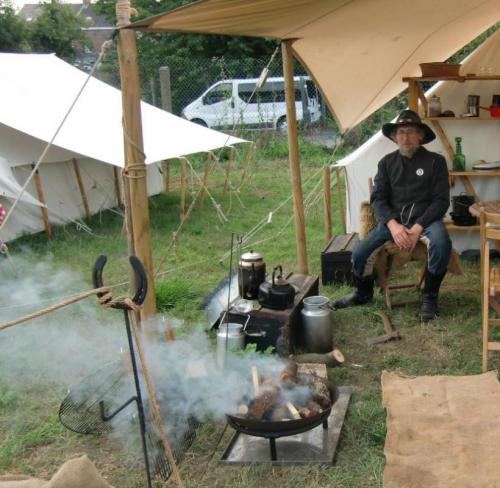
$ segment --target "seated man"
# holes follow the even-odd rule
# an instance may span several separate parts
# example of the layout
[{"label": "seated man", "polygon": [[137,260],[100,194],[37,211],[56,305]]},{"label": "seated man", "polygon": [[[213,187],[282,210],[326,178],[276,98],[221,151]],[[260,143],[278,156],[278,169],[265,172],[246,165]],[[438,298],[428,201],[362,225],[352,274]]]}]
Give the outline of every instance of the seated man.
[{"label": "seated man", "polygon": [[419,314],[421,321],[429,321],[436,317],[439,288],[446,272],[451,250],[451,241],[442,220],[449,206],[450,197],[447,165],[443,156],[425,149],[422,145],[435,139],[435,135],[431,128],[422,123],[418,114],[410,110],[403,110],[395,123],[388,123],[383,126],[382,133],[398,145],[398,150],[383,157],[379,163],[370,202],[379,223],[353,249],[352,256],[355,291],[337,300],[335,307],[340,308],[367,303],[373,296],[374,280],[372,275],[375,256],[384,243],[392,239],[401,250],[412,251],[420,238],[428,247],[428,262],[422,294],[422,302]]}]

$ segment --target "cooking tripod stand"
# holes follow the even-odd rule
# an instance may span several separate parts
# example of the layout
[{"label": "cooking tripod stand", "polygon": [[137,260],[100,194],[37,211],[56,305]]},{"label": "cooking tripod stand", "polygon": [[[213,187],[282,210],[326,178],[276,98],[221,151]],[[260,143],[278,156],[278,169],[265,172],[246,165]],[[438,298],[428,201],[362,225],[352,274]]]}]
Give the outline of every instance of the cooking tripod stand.
[{"label": "cooking tripod stand", "polygon": [[[112,419],[130,404],[135,402],[137,406],[142,448],[143,450],[148,488],[152,488],[151,474],[146,439],[146,429],[143,400],[142,400],[138,370],[135,355],[129,316],[129,312],[134,308],[124,300],[114,300],[110,307],[123,310],[128,342],[130,356],[135,386],[136,394],[111,413],[105,413],[104,401],[99,401],[99,410],[100,416],[103,421],[108,421]],[[134,256],[129,256],[129,262],[134,272],[136,287],[136,292],[134,296],[131,300],[134,305],[140,306],[144,301],[147,291],[147,279],[145,271],[142,264],[138,258]],[[101,255],[95,262],[92,273],[93,283],[95,288],[99,288],[103,287],[102,272],[107,260],[107,256]],[[103,304],[110,302],[112,297],[106,298],[104,293],[99,293],[98,297],[103,300]]]}]

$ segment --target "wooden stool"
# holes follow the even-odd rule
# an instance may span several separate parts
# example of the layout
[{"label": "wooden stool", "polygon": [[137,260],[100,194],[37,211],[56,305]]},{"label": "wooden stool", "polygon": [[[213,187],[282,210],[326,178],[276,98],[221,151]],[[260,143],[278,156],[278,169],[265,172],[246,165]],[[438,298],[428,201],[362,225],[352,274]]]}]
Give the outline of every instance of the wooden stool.
[{"label": "wooden stool", "polygon": [[485,373],[488,368],[488,351],[493,350],[500,351],[500,341],[489,341],[489,326],[500,326],[500,319],[493,319],[489,317],[490,308],[492,308],[496,314],[500,314],[500,267],[490,267],[490,244],[488,239],[491,239],[500,242],[500,214],[489,213],[485,211],[481,211],[480,216],[480,235],[481,267],[481,305],[482,327],[482,369]]}]

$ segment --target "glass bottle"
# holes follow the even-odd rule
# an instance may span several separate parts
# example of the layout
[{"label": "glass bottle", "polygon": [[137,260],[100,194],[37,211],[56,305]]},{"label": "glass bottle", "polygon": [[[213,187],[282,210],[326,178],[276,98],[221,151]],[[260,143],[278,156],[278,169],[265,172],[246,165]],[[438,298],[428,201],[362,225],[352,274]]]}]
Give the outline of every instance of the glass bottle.
[{"label": "glass bottle", "polygon": [[433,95],[430,99],[428,105],[428,117],[438,117],[440,116],[442,111],[441,102],[439,97],[435,95]]},{"label": "glass bottle", "polygon": [[455,137],[456,148],[455,151],[455,156],[453,160],[453,171],[465,171],[465,156],[462,152],[462,149],[461,144],[462,138],[460,137]]}]

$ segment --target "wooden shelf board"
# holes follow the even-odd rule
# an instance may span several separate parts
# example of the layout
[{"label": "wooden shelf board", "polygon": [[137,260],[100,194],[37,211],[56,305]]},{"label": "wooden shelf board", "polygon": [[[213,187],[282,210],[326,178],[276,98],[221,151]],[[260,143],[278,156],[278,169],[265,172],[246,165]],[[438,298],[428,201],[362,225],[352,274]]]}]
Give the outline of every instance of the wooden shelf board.
[{"label": "wooden shelf board", "polygon": [[459,82],[470,81],[491,81],[500,80],[500,75],[479,76],[469,75],[464,76],[447,76],[421,77],[403,77],[402,80],[403,82],[416,81],[455,81]]},{"label": "wooden shelf board", "polygon": [[455,225],[451,219],[444,219],[443,221],[445,225],[448,230],[467,232],[470,231],[477,231],[480,229],[480,225],[462,226]]},{"label": "wooden shelf board", "polygon": [[500,117],[474,117],[470,116],[472,117],[423,117],[422,120],[435,121],[490,121],[500,121]]},{"label": "wooden shelf board", "polygon": [[500,176],[500,170],[493,170],[489,171],[480,170],[476,171],[466,171],[460,172],[450,171],[449,174],[450,176],[461,177],[459,176],[488,177],[496,177]]}]

